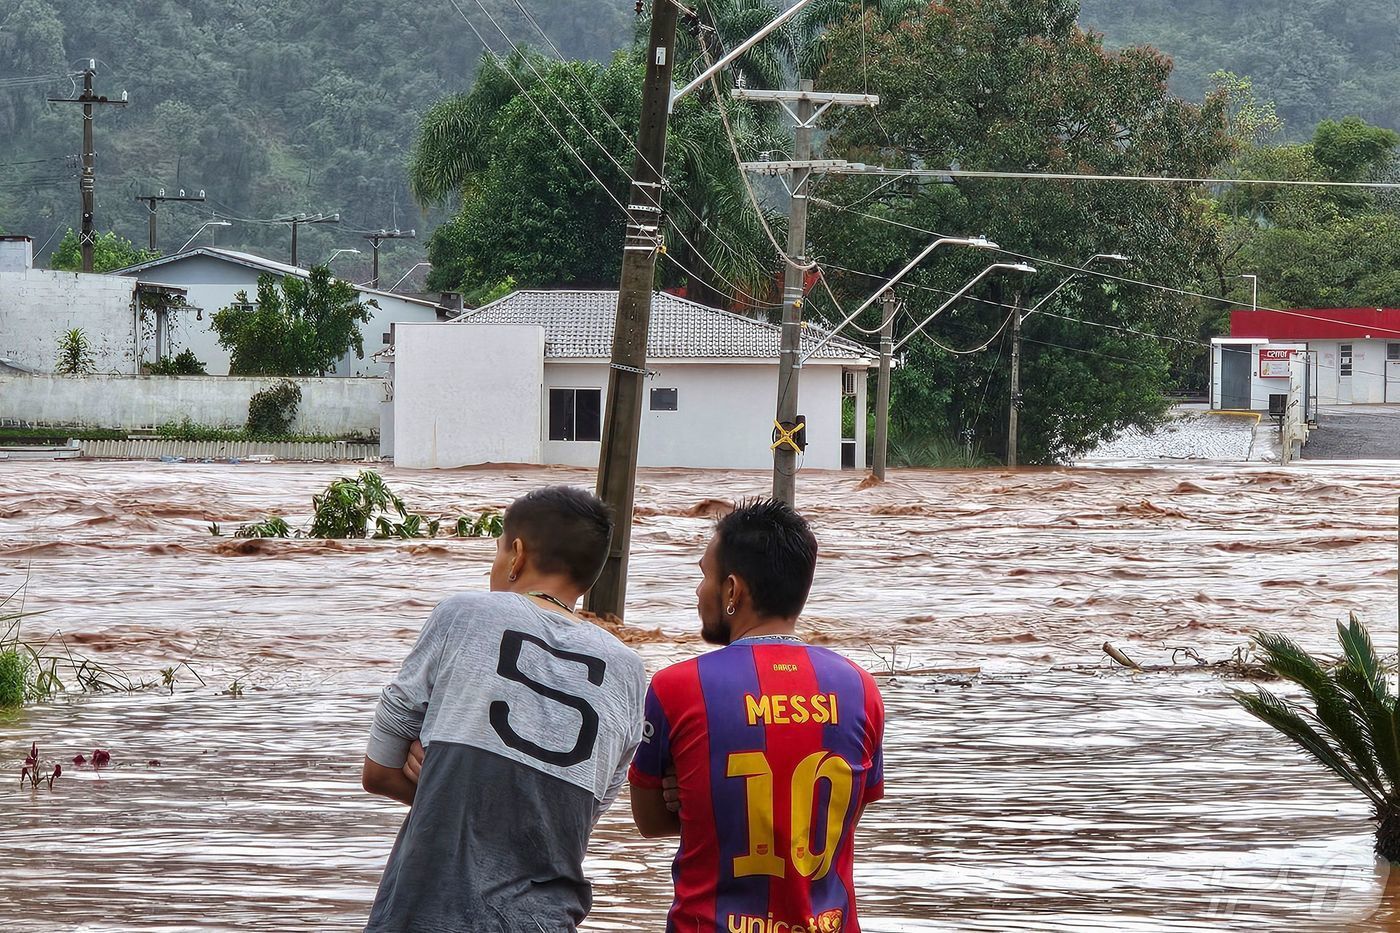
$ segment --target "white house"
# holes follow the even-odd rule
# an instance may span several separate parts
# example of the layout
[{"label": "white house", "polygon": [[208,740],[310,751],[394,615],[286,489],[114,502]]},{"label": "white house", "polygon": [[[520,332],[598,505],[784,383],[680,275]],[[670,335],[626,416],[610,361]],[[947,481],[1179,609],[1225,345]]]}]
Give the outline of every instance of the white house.
[{"label": "white house", "polygon": [[137,375],[142,362],[156,359],[154,305],[164,306],[157,298],[182,297],[184,289],[137,279],[32,268],[32,240],[26,236],[0,236],[0,361],[14,372],[52,373],[57,363],[60,339],[71,330],[82,330],[88,341],[94,371],[103,374]]},{"label": "white house", "polygon": [[[399,325],[393,350],[391,430],[386,428],[396,465],[421,468],[451,467],[484,462],[516,462],[596,466],[599,456],[617,298],[617,291],[519,291],[442,325]],[[781,328],[664,293],[653,295],[639,461],[640,466],[762,469],[771,467]],[[818,469],[865,468],[866,372],[875,362],[871,350],[837,337],[818,350],[802,367],[798,408],[806,421],[807,447],[798,465]],[[814,348],[819,334],[804,334],[803,347]],[[844,437],[843,413],[855,429]]]},{"label": "white house", "polygon": [[1400,308],[1351,308],[1345,309],[1242,310],[1231,312],[1231,335],[1212,339],[1211,379],[1212,407],[1229,410],[1268,410],[1271,398],[1288,393],[1289,359],[1294,356],[1306,357],[1307,394],[1323,405],[1400,403]]},{"label": "white house", "polygon": [[[177,313],[169,320],[169,335],[163,345],[177,352],[189,347],[212,375],[227,375],[231,355],[219,345],[209,323],[213,313],[232,304],[238,292],[246,292],[250,300],[255,299],[259,275],[308,277],[308,270],[247,253],[211,247],[199,247],[131,266],[114,273],[120,276],[137,276],[185,288],[189,303],[195,310]],[[430,300],[355,285],[362,302],[373,300],[378,305],[369,322],[360,326],[364,342],[364,359],[357,359],[352,351],[340,362],[334,376],[381,376],[387,374],[387,364],[373,355],[391,343],[393,326],[400,323],[431,323],[448,318],[451,310]]]}]

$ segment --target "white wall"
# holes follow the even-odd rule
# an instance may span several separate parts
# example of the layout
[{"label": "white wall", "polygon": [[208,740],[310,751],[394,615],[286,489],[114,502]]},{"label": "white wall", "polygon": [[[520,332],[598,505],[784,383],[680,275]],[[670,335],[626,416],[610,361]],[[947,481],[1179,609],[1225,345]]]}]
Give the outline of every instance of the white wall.
[{"label": "white wall", "polygon": [[[1293,348],[1309,350],[1315,359],[1314,374],[1317,400],[1319,405],[1400,403],[1400,366],[1387,360],[1389,340],[1357,339],[1348,341],[1334,340],[1315,340],[1303,342],[1258,344],[1250,347],[1252,372],[1252,409],[1267,410],[1270,394],[1281,394],[1287,391],[1288,380],[1279,378],[1263,378],[1259,376],[1258,350],[1262,348],[1274,349]],[[1221,379],[1221,344],[1213,344],[1212,349],[1213,366],[1212,405],[1220,405]],[[1350,342],[1352,349],[1352,376],[1340,375],[1339,345]],[[1391,381],[1387,398],[1387,374]]]},{"label": "white wall", "polygon": [[447,468],[487,462],[542,462],[541,389],[545,379],[544,332],[542,327],[501,325],[452,326],[408,323],[397,326],[393,373],[393,453],[396,466],[412,468]]},{"label": "white wall", "polygon": [[[213,313],[232,304],[238,291],[246,291],[250,302],[256,298],[258,270],[234,262],[197,254],[140,273],[141,280],[187,288],[189,304],[201,310],[178,311],[172,323],[172,355],[188,347],[203,362],[209,374],[228,374],[230,354],[220,346],[209,325]],[[364,342],[364,359],[356,359],[353,351],[342,360],[334,374],[343,376],[386,376],[388,366],[371,357],[384,347],[383,334],[389,332],[392,324],[403,322],[437,322],[436,309],[400,298],[362,293],[362,300],[373,299],[379,304],[379,310],[371,309],[371,320],[360,327]]]},{"label": "white wall", "polygon": [[[645,380],[639,456],[639,466],[762,469],[772,467],[771,443],[777,392],[777,363],[649,361],[647,367],[658,374]],[[808,362],[802,370],[798,410],[807,417],[808,448],[800,460],[802,468],[839,469],[841,465],[841,365]],[[545,362],[546,391],[541,400],[541,434],[548,437],[548,388],[600,388],[605,409],[609,365],[605,362]],[[544,463],[589,466],[597,465],[601,445],[595,441],[544,441]],[[651,388],[677,388],[679,410],[672,412],[650,411]]]},{"label": "white wall", "polygon": [[[0,376],[0,420],[135,430],[188,419],[203,425],[240,428],[246,424],[250,396],[280,380],[270,377],[192,377],[108,376],[68,377],[46,375],[40,376]],[[386,392],[383,379],[294,379],[303,390],[293,430],[297,433],[335,435],[377,435],[380,405]]]},{"label": "white wall", "polygon": [[21,366],[41,372],[52,372],[57,361],[59,338],[70,329],[79,328],[85,332],[91,346],[97,373],[134,373],[136,324],[133,303],[135,280],[110,276],[30,269],[26,272],[0,273],[0,357],[9,357]]}]

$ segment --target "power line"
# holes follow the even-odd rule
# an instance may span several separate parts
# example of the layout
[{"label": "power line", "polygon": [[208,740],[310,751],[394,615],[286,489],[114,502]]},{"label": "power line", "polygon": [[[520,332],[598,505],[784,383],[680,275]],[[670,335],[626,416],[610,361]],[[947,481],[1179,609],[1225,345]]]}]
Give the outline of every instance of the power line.
[{"label": "power line", "polygon": [[[1239,302],[1218,296],[1135,279],[1076,265],[1021,253],[1005,248],[997,248],[993,251],[1043,265],[1052,266],[1119,282],[1219,303],[1239,309]],[[822,200],[822,205],[916,232],[936,237],[942,235],[924,228],[861,211],[850,210],[833,202]],[[1256,309],[1335,325],[1334,320],[1293,310],[1260,306]],[[1368,331],[1400,335],[1400,329],[1373,327]]]},{"label": "power line", "polygon": [[1322,180],[1227,178],[1172,176],[1094,174],[1038,172],[989,171],[957,169],[923,169],[889,168],[861,163],[845,163],[844,167],[855,173],[870,175],[887,175],[940,178],[1066,181],[1113,181],[1150,183],[1224,185],[1236,184],[1274,186],[1374,189],[1400,189],[1400,182],[1354,182]]}]

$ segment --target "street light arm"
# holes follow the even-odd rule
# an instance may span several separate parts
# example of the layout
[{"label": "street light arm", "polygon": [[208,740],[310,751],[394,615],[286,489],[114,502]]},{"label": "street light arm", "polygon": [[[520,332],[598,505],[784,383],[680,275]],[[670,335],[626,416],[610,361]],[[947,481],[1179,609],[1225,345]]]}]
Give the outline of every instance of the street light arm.
[{"label": "street light arm", "polygon": [[1012,268],[1012,264],[998,263],[986,268],[955,293],[946,301],[931,313],[893,346],[891,352],[896,352],[910,340],[915,334],[920,333],[925,326],[967,294],[983,279],[996,270],[1002,268]]},{"label": "street light arm", "polygon": [[231,226],[232,224],[227,221],[216,221],[205,222],[181,247],[176,253],[185,251],[199,236],[202,232],[212,226]]},{"label": "street light arm", "polygon": [[1127,257],[1116,253],[1100,253],[1090,257],[1084,264],[1082,268],[1075,271],[1065,278],[1026,312],[1022,319],[1024,321],[1045,305],[1072,281],[1084,272],[1086,268],[1097,260],[1108,259],[1119,262],[1128,262]]},{"label": "street light arm", "polygon": [[400,280],[387,291],[391,292],[398,287],[409,278],[416,269],[423,266],[430,266],[431,262],[419,262],[409,269]]},{"label": "street light arm", "polygon": [[709,81],[712,76],[728,65],[753,46],[790,20],[810,4],[812,0],[799,0],[793,6],[711,65],[693,80],[682,88],[672,93],[669,107],[673,109],[676,102],[683,97]]},{"label": "street light arm", "polygon": [[983,237],[940,237],[932,242],[902,269],[877,289],[839,324],[828,332],[812,349],[802,356],[803,363],[809,359],[869,307],[902,279],[938,247],[947,244],[962,245],[995,250],[998,246]]}]

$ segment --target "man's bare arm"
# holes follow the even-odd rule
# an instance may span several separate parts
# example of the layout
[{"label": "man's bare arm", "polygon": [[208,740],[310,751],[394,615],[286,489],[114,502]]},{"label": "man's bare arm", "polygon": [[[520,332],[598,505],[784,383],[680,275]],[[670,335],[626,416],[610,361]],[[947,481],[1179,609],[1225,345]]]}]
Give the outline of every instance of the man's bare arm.
[{"label": "man's bare arm", "polygon": [[669,808],[665,799],[664,792],[661,788],[648,788],[631,785],[631,804],[634,821],[641,835],[646,838],[678,836],[681,830],[679,815]]},{"label": "man's bare arm", "polygon": [[381,765],[366,756],[362,773],[362,784],[366,792],[390,798],[411,806],[416,794],[416,784],[407,777],[402,768],[391,768]]}]

